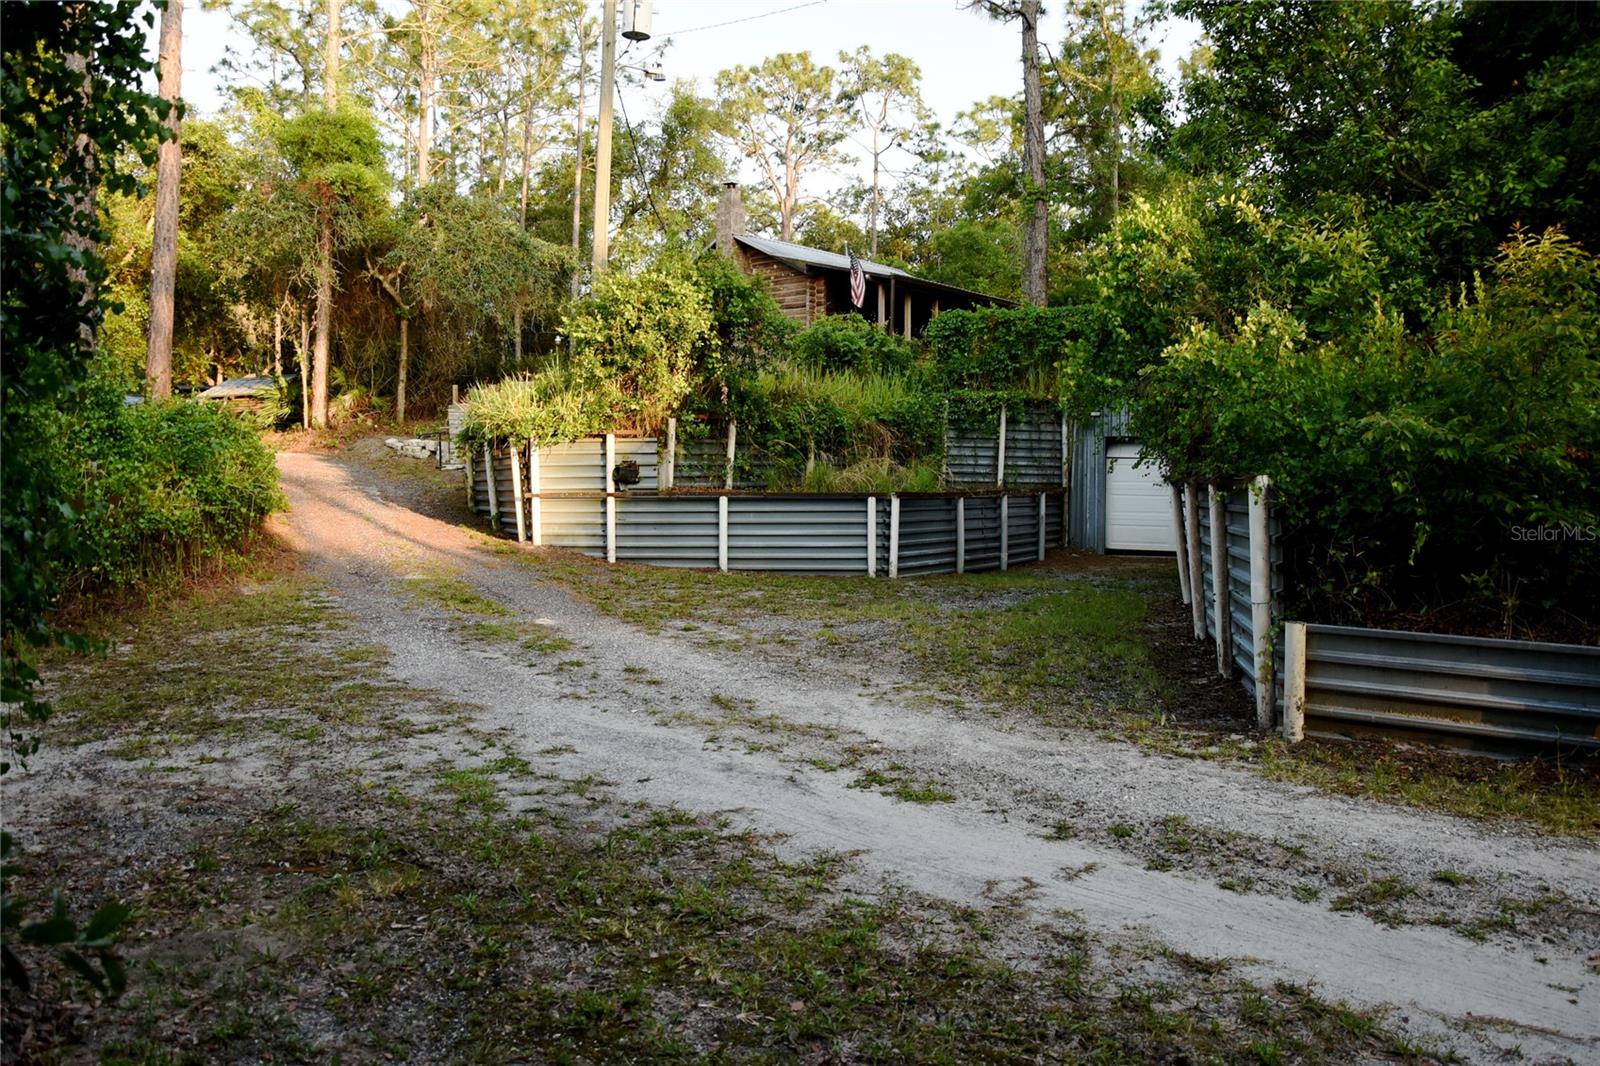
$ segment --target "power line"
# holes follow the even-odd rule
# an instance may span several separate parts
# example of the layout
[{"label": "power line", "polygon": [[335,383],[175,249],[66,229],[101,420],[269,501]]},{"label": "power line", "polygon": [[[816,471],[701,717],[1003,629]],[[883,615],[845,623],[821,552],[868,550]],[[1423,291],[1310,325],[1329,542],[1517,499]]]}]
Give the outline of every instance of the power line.
[{"label": "power line", "polygon": [[626,131],[639,178],[644,183],[647,199],[664,233],[669,229],[654,199],[652,183],[645,171],[638,149],[638,139],[633,130],[626,111],[625,101],[622,93],[616,92],[616,98]]},{"label": "power line", "polygon": [[679,36],[685,34],[724,27],[758,20],[823,4],[829,0],[810,0],[810,2],[798,4],[783,8],[745,17],[712,24],[704,25],[670,33],[664,32],[662,36],[668,38]]}]

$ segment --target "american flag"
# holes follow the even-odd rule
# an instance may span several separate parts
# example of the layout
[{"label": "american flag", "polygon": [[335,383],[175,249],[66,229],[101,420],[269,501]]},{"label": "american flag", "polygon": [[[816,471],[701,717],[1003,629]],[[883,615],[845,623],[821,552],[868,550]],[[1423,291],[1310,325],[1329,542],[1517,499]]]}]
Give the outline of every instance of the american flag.
[{"label": "american flag", "polygon": [[860,261],[847,244],[847,252],[850,264],[850,294],[853,305],[858,309],[863,306],[865,295],[865,275]]}]

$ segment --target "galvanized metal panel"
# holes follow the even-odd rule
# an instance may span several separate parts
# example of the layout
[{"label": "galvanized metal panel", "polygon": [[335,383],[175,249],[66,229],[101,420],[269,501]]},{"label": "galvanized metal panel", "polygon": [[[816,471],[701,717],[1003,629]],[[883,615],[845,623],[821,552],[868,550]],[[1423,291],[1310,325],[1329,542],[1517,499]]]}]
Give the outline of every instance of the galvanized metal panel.
[{"label": "galvanized metal panel", "polygon": [[966,554],[965,571],[978,572],[1000,569],[1000,497],[973,497],[967,499],[965,506],[966,530]]},{"label": "galvanized metal panel", "polygon": [[976,432],[969,428],[956,429],[952,427],[946,430],[946,483],[951,486],[993,486],[996,482],[998,455],[998,442],[994,431]]},{"label": "galvanized metal panel", "polygon": [[1306,654],[1306,732],[1337,736],[1375,733],[1424,737],[1468,748],[1501,751],[1551,746],[1600,751],[1600,648],[1308,624]]},{"label": "galvanized metal panel", "polygon": [[541,502],[542,522],[542,540],[545,545],[569,548],[592,556],[605,557],[604,498],[600,496],[586,497],[544,497]]},{"label": "galvanized metal panel", "polygon": [[1040,517],[1038,494],[1013,494],[1008,497],[1007,567],[1014,567],[1036,561],[1038,557],[1038,524]]},{"label": "galvanized metal panel", "polygon": [[605,448],[603,439],[591,438],[549,447],[540,450],[540,493],[571,492],[603,492],[606,488]]},{"label": "galvanized metal panel", "polygon": [[866,531],[867,519],[864,498],[817,497],[807,498],[732,497],[729,501],[728,534],[728,560],[730,569],[761,570],[797,573],[867,573]]},{"label": "galvanized metal panel", "polygon": [[1074,547],[1099,554],[1105,553],[1105,509],[1107,485],[1106,434],[1103,421],[1099,417],[1069,427],[1073,443],[1073,452],[1071,456],[1069,542]]},{"label": "galvanized metal panel", "polygon": [[908,498],[901,501],[900,538],[898,553],[898,573],[905,576],[954,573],[956,568],[956,500],[943,498]]},{"label": "galvanized metal panel", "polygon": [[617,498],[617,560],[663,566],[716,568],[718,562],[718,502],[716,496],[652,496],[644,495]]},{"label": "galvanized metal panel", "polygon": [[1009,487],[1024,488],[1030,487],[1053,488],[1061,485],[1065,457],[1062,452],[1061,417],[1059,411],[1049,408],[1031,408],[1020,417],[1008,420],[1007,427],[1005,484]]},{"label": "galvanized metal panel", "polygon": [[725,484],[726,462],[726,436],[714,434],[707,438],[679,442],[674,475],[675,486],[690,488],[722,488]]}]

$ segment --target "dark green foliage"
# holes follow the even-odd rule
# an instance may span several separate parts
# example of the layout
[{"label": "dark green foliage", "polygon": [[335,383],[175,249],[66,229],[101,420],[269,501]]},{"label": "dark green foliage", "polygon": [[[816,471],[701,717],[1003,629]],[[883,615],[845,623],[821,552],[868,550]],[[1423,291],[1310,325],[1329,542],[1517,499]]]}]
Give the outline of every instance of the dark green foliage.
[{"label": "dark green foliage", "polygon": [[224,405],[181,400],[125,406],[123,389],[111,382],[95,381],[86,392],[80,408],[57,423],[62,441],[60,482],[80,519],[78,551],[72,565],[61,572],[62,582],[79,589],[128,587],[231,553],[258,528],[267,514],[281,506],[273,457],[248,421]]},{"label": "dark green foliage", "polygon": [[1393,316],[1376,315],[1364,329],[1319,342],[1290,312],[1262,303],[1235,332],[1200,329],[1170,350],[1149,374],[1135,410],[1135,430],[1180,479],[1229,481],[1262,472],[1272,477],[1285,507],[1299,572],[1290,588],[1314,618],[1341,621],[1396,622],[1587,641],[1595,638],[1591,591],[1600,579],[1600,401],[1600,263],[1557,233],[1513,239],[1495,262],[1494,278],[1434,313],[1425,331],[1410,332]]},{"label": "dark green foliage", "polygon": [[32,987],[28,970],[11,946],[12,941],[32,947],[50,949],[61,963],[103,995],[114,998],[123,994],[127,977],[121,960],[114,951],[114,941],[131,911],[124,903],[112,902],[102,905],[81,929],[71,917],[66,900],[58,890],[52,896],[49,917],[25,921],[20,900],[10,892],[10,880],[17,871],[13,862],[15,845],[10,833],[0,833],[0,876],[6,884],[0,899],[0,925],[7,941],[0,945],[0,961],[5,981],[26,992]]},{"label": "dark green foliage", "polygon": [[[4,287],[0,313],[0,386],[0,430],[5,508],[0,523],[0,597],[3,601],[3,675],[0,699],[41,717],[45,711],[31,697],[35,674],[24,658],[25,648],[73,639],[51,627],[46,614],[56,598],[58,569],[77,552],[78,516],[56,477],[53,425],[58,411],[76,402],[92,350],[89,340],[106,310],[97,289],[106,271],[94,247],[106,237],[94,208],[94,193],[130,193],[135,185],[126,167],[138,155],[153,159],[164,105],[141,90],[140,81],[150,65],[142,56],[147,21],[136,21],[134,4],[19,4],[7,8],[0,109],[4,116],[3,157],[5,195],[0,198]],[[11,731],[19,756],[34,746]],[[81,59],[93,56],[86,75]]]},{"label": "dark green foliage", "polygon": [[916,350],[909,342],[888,332],[857,314],[842,314],[823,318],[795,336],[789,347],[789,358],[798,365],[825,372],[851,372],[859,374],[899,374],[908,371],[916,360]]}]

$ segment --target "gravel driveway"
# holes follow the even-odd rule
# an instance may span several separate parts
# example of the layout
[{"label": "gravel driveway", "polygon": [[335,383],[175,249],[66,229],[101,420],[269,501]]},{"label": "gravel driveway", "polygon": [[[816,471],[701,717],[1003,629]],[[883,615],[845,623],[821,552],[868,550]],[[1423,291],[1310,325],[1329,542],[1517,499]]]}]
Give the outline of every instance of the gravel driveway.
[{"label": "gravel driveway", "polygon": [[[1146,755],[1123,741],[1041,730],[981,708],[906,695],[908,680],[928,691],[928,679],[759,655],[721,646],[670,626],[652,631],[600,615],[539,574],[538,552],[475,535],[467,518],[370,463],[311,453],[283,453],[279,467],[291,505],[286,535],[372,642],[388,646],[399,679],[480,704],[507,746],[527,754],[560,750],[560,772],[618,782],[633,799],[729,814],[736,824],[782,836],[789,852],[852,852],[871,874],[962,904],[1010,898],[1047,924],[1065,912],[1106,935],[1149,938],[1192,956],[1232,958],[1255,980],[1287,979],[1356,1004],[1389,1005],[1419,1034],[1455,1033],[1468,1056],[1494,1058],[1498,1046],[1559,1060],[1600,1061],[1600,980],[1594,917],[1600,906],[1600,862],[1593,846],[1434,814],[1332,796],[1202,760]],[[1266,855],[1296,869],[1376,870],[1426,885],[1437,870],[1461,874],[1451,905],[1468,908],[1558,892],[1568,917],[1533,935],[1493,936],[1479,942],[1437,925],[1389,923],[1274,888]],[[460,580],[510,612],[501,622],[574,642],[570,657],[555,665],[502,642],[480,640],[418,609],[413,582],[441,575]],[[1160,869],[1104,826],[1164,824],[1190,826],[1195,838],[1256,863],[1262,888],[1242,890],[1205,862]],[[948,802],[916,803],[857,786],[827,764],[842,747],[868,752],[909,780],[933,779],[949,790]],[[1088,831],[1054,840],[1048,830],[1065,818]]]}]

